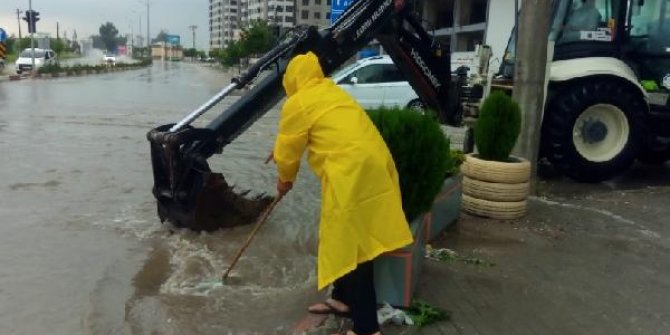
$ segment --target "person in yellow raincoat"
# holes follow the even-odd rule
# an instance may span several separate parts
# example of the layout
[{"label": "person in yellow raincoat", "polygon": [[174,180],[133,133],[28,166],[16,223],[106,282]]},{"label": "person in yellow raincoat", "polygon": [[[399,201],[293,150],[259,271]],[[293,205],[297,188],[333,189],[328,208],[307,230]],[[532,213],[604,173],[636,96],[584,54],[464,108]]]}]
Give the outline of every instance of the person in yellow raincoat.
[{"label": "person in yellow raincoat", "polygon": [[296,178],[303,153],[307,149],[309,165],[321,182],[322,189],[317,268],[319,291],[333,282],[333,298],[309,308],[312,313],[346,313],[353,319],[353,334],[379,334],[379,326],[377,322],[372,260],[382,253],[400,248],[411,243],[413,239],[402,208],[398,176],[391,154],[377,129],[364,111],[351,96],[329,79],[325,78],[317,57],[310,52],[295,57],[290,61],[283,79],[283,85],[288,97],[282,108],[276,142],[270,158],[274,159],[278,172],[277,190],[281,194],[288,192]]}]

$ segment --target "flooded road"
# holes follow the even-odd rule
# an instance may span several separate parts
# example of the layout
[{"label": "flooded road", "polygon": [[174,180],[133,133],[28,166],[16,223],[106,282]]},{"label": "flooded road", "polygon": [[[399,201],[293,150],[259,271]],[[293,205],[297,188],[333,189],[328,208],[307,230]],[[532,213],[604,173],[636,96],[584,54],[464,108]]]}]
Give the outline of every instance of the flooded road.
[{"label": "flooded road", "polygon": [[[278,207],[233,271],[234,283],[224,286],[218,284],[218,279],[252,227],[248,226],[207,234],[171,230],[159,223],[151,193],[152,181],[147,131],[158,125],[177,121],[222,88],[231,78],[201,65],[156,62],[152,68],[100,75],[46,80],[25,80],[0,84],[0,219],[2,223],[0,248],[0,334],[261,334],[286,333],[303,314],[307,304],[318,299],[315,280],[315,255],[319,192],[317,180],[304,167],[294,190]],[[275,167],[262,164],[273,144],[278,114],[276,107],[209,163],[213,169],[224,173],[228,181],[256,193],[274,193]],[[233,97],[225,100],[199,124],[215,117],[222,108],[234,101]]]}]

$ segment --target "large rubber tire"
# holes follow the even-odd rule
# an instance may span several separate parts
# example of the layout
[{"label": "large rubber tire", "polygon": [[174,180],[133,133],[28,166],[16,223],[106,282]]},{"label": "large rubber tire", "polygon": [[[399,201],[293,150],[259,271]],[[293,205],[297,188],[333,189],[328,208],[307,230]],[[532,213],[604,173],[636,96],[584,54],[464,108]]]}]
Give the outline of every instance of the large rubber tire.
[{"label": "large rubber tire", "polygon": [[480,199],[463,194],[462,197],[462,208],[465,212],[479,216],[503,220],[517,219],[522,217],[526,214],[527,208],[527,201],[525,200],[513,202],[498,202]]},{"label": "large rubber tire", "polygon": [[462,189],[463,193],[472,197],[484,200],[507,202],[521,201],[526,199],[529,194],[529,183],[527,182],[510,184],[508,183],[492,183],[469,178],[470,177],[464,176],[462,184]]},{"label": "large rubber tire", "polygon": [[473,179],[495,183],[509,183],[507,184],[523,183],[529,181],[530,175],[530,163],[526,160],[520,160],[517,162],[500,162],[483,160],[472,154],[466,154],[465,160],[461,166],[461,171],[464,175]]},{"label": "large rubber tire", "polygon": [[642,148],[638,154],[637,158],[641,162],[648,165],[663,165],[666,161],[670,160],[670,149],[655,150],[648,148]]},{"label": "large rubber tire", "polygon": [[[603,77],[584,80],[572,84],[556,94],[549,107],[543,126],[543,141],[547,156],[554,166],[564,174],[578,181],[585,182],[597,182],[609,179],[627,170],[634,161],[640,143],[643,130],[643,113],[647,107],[637,88],[613,78]],[[619,131],[620,135],[627,133],[626,138],[616,137],[616,132],[609,129],[604,139],[593,145],[575,138],[584,134],[576,125],[582,114],[586,112],[590,113],[594,110],[611,115],[620,123],[621,127],[611,127],[612,129],[627,128],[627,131]],[[585,157],[580,151],[594,153],[592,157]],[[613,145],[603,145],[613,141]],[[597,156],[597,150],[603,152]]]}]

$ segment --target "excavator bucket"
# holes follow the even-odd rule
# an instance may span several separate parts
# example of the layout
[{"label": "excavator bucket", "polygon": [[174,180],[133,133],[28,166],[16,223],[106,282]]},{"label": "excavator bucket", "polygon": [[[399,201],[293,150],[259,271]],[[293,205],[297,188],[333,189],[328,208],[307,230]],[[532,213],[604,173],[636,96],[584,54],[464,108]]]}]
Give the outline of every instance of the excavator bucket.
[{"label": "excavator bucket", "polygon": [[171,125],[164,125],[150,131],[147,136],[151,146],[151,157],[154,176],[154,184],[153,193],[157,201],[157,211],[161,222],[167,221],[178,227],[182,227],[200,231],[210,231],[252,223],[272,201],[272,197],[261,195],[249,197],[249,192],[236,192],[232,186],[228,184],[222,174],[212,172],[205,158],[196,150],[189,150],[197,147],[212,135],[207,129],[196,129],[188,127],[176,132],[169,132]]}]

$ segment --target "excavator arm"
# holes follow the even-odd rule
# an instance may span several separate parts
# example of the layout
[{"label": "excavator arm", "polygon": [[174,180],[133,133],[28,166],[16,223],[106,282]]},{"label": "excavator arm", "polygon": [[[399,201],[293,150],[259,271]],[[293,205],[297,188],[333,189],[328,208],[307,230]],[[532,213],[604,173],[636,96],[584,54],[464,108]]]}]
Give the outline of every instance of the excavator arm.
[{"label": "excavator arm", "polygon": [[[328,76],[374,39],[378,40],[405,76],[427,108],[436,111],[441,122],[455,125],[461,122],[457,85],[452,85],[449,53],[432,39],[405,5],[404,0],[357,0],[331,27],[319,31],[314,27],[297,28],[244,73],[232,79],[232,83],[203,105],[176,124],[164,125],[151,130],[147,136],[150,142],[154,181],[153,193],[157,200],[158,212],[161,221],[168,220],[178,226],[199,230],[211,230],[253,221],[254,217],[245,217],[257,212],[271,200],[266,197],[248,198],[234,193],[221,174],[212,172],[206,160],[213,155],[217,154],[283,98],[282,77],[292,56],[310,51],[317,55],[324,73]],[[189,125],[201,115],[213,107],[234,90],[247,87],[253,82],[253,87],[204,128],[195,128]]]}]

